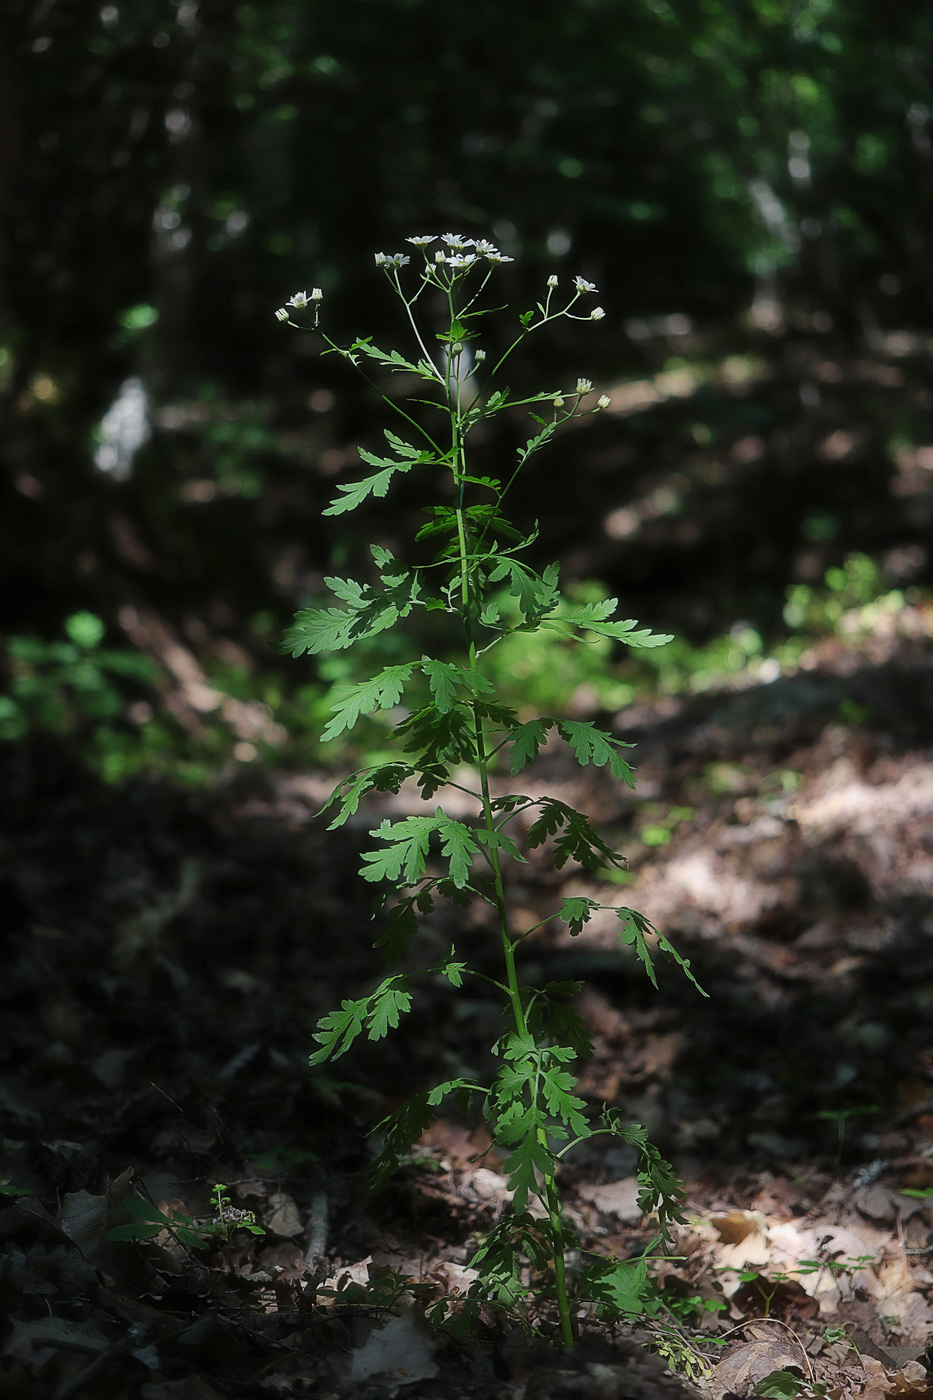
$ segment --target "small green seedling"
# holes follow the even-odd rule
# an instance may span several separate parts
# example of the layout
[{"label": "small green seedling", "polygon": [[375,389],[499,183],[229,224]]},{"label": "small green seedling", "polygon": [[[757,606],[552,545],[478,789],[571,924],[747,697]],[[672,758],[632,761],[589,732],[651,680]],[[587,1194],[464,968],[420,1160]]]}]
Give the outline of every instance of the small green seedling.
[{"label": "small green seedling", "polygon": [[836,1167],[840,1166],[845,1139],[847,1125],[850,1119],[877,1114],[882,1110],[877,1106],[864,1105],[834,1110],[820,1110],[814,1115],[819,1119],[836,1122],[837,1126],[837,1142],[834,1163]]},{"label": "small green seedling", "polygon": [[211,1203],[214,1213],[212,1220],[201,1221],[181,1210],[172,1210],[170,1215],[151,1202],[134,1197],[124,1200],[123,1206],[134,1219],[130,1224],[116,1227],[108,1233],[108,1239],[116,1241],[142,1241],[153,1238],[166,1230],[180,1243],[191,1248],[205,1248],[214,1243],[228,1244],[237,1229],[244,1229],[255,1235],[262,1235],[266,1231],[257,1223],[254,1212],[239,1209],[232,1204],[225,1184],[219,1183],[212,1188]]},{"label": "small green seedling", "polygon": [[[507,1024],[491,1049],[502,1067],[490,1085],[459,1077],[415,1095],[377,1125],[384,1141],[375,1168],[375,1184],[384,1186],[446,1100],[481,1104],[508,1177],[512,1205],[471,1259],[479,1277],[467,1306],[477,1315],[482,1299],[519,1311],[527,1299],[554,1298],[564,1345],[574,1345],[575,1308],[586,1299],[606,1318],[639,1314],[649,1301],[648,1257],[622,1261],[585,1255],[572,1290],[564,1257],[576,1242],[563,1210],[557,1180],[560,1163],[574,1145],[605,1132],[637,1148],[641,1209],[657,1219],[660,1239],[681,1216],[682,1186],[640,1126],[623,1126],[616,1111],[591,1112],[577,1090],[574,1061],[592,1052],[586,1030],[570,1003],[579,983],[525,984],[518,969],[522,943],[554,918],[576,936],[598,911],[616,917],[621,942],[634,948],[654,984],[654,954],[667,955],[694,981],[689,964],[640,912],[582,894],[568,897],[541,923],[515,928],[505,892],[509,868],[543,847],[559,870],[570,864],[594,879],[625,864],[581,813],[559,798],[510,790],[500,777],[517,777],[551,739],[559,738],[579,764],[605,768],[619,782],[635,786],[624,742],[591,722],[548,715],[523,718],[499,696],[488,661],[505,639],[520,633],[552,632],[572,646],[596,637],[634,648],[657,648],[672,639],[616,616],[617,600],[579,601],[561,592],[557,563],[538,571],[525,558],[538,526],[520,526],[505,515],[506,498],[519,474],[570,420],[610,406],[587,379],[519,396],[499,381],[502,369],[525,338],[561,320],[599,322],[604,310],[588,305],[596,287],[578,275],[565,295],[552,275],[535,308],[522,312],[511,343],[488,369],[481,331],[484,290],[508,257],[488,242],[447,234],[409,238],[419,266],[409,271],[409,254],[375,255],[403,309],[412,351],[382,350],[366,336],[342,346],[321,330],[325,347],[364,374],[397,375],[410,400],[375,389],[400,423],[380,453],[359,449],[369,473],[341,486],[323,515],[336,518],[383,499],[400,478],[415,479],[423,513],[415,564],[398,557],[383,542],[370,545],[375,570],[364,578],[325,578],[332,602],[300,612],[284,640],[293,656],[342,652],[397,627],[416,636],[414,621],[430,613],[437,654],[425,655],[419,645],[358,684],[336,687],[323,741],[337,739],[375,711],[391,713],[399,757],[356,771],[340,781],[325,806],[335,830],[356,814],[364,797],[417,783],[424,806],[419,813],[382,821],[369,832],[375,844],[362,855],[361,878],[397,895],[378,945],[394,971],[365,997],[345,1000],[318,1023],[313,1065],[341,1057],[359,1036],[380,1041],[411,1010],[415,977],[429,975],[458,990],[467,978],[480,978],[501,996]],[[471,968],[454,947],[411,972],[419,928],[441,898],[472,912],[484,907],[501,959],[499,978]],[[532,418],[531,432],[504,478],[474,460],[471,433],[505,414],[512,423],[523,410]],[[275,315],[302,330],[291,314],[300,311],[319,330],[322,291],[295,294]]]}]

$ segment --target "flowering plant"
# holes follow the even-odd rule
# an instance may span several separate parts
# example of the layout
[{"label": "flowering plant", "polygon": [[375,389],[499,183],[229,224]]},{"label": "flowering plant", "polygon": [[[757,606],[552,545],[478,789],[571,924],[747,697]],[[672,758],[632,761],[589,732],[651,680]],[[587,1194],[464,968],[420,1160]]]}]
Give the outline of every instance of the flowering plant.
[{"label": "flowering plant", "polygon": [[[382,395],[408,428],[404,437],[386,428],[387,456],[359,450],[371,474],[339,487],[324,515],[339,516],[386,494],[395,478],[416,471],[432,482],[446,477],[451,489],[431,505],[417,539],[438,541],[433,562],[412,568],[381,545],[371,546],[377,581],[327,578],[336,605],[299,612],[284,641],[292,655],[340,651],[402,624],[420,608],[447,615],[455,651],[391,665],[358,684],[336,687],[324,741],[339,737],[366,714],[400,707],[406,688],[420,676],[429,695],[395,727],[401,757],[356,771],[340,781],[325,806],[333,830],[348,821],[368,792],[393,792],[412,781],[419,787],[425,813],[382,822],[369,833],[377,844],[362,855],[361,877],[396,892],[389,920],[376,945],[398,969],[439,897],[463,908],[486,904],[501,952],[501,977],[493,980],[470,968],[454,948],[422,971],[457,988],[471,975],[490,982],[503,1000],[508,1026],[492,1048],[502,1067],[490,1085],[459,1077],[415,1095],[377,1125],[384,1142],[374,1170],[376,1185],[384,1185],[449,1095],[465,1106],[480,1101],[508,1178],[512,1208],[479,1245],[471,1263],[478,1273],[466,1310],[475,1312],[484,1298],[517,1309],[531,1292],[528,1265],[551,1275],[563,1343],[573,1346],[576,1309],[587,1299],[606,1317],[641,1312],[647,1296],[647,1257],[628,1262],[588,1255],[571,1287],[565,1260],[573,1238],[557,1189],[560,1162],[573,1146],[600,1133],[614,1135],[637,1149],[641,1210],[657,1218],[661,1238],[680,1215],[682,1187],[641,1126],[624,1126],[614,1109],[592,1115],[577,1089],[572,1063],[592,1049],[583,1023],[569,1004],[580,983],[522,984],[517,966],[522,945],[542,924],[515,930],[505,894],[508,865],[526,860],[522,851],[548,845],[557,869],[574,862],[589,872],[625,865],[582,814],[555,797],[494,790],[494,776],[504,759],[516,778],[554,734],[564,741],[580,764],[607,767],[617,780],[635,786],[624,743],[590,722],[545,716],[524,720],[497,699],[483,660],[509,632],[549,629],[583,644],[592,635],[613,638],[631,647],[658,647],[671,639],[615,616],[617,600],[575,604],[561,594],[556,563],[539,573],[522,560],[536,533],[521,531],[503,512],[514,479],[568,420],[608,406],[608,395],[587,406],[592,381],[515,399],[496,379],[516,347],[529,335],[562,318],[599,321],[603,308],[585,309],[596,288],[580,276],[562,299],[557,276],[549,277],[542,302],[520,315],[518,333],[487,375],[483,348],[470,348],[483,315],[482,294],[499,265],[512,261],[489,242],[449,233],[408,238],[422,265],[408,273],[413,255],[376,253],[375,260],[402,304],[416,351],[381,350],[366,337],[341,347],[322,331],[327,347],[364,372],[372,365],[410,376],[418,395],[410,409]],[[313,1065],[341,1056],[361,1034],[378,1041],[410,1010],[416,971],[394,970],[368,996],[346,1001],[319,1021]],[[637,911],[572,895],[550,914],[577,936],[596,911],[607,908],[655,983],[654,952],[670,956],[693,981],[689,963]],[[536,424],[506,481],[476,472],[466,450],[475,426],[525,407]],[[473,802],[472,818],[453,817],[445,808],[445,795],[453,791]],[[318,326],[321,293],[291,297],[294,310],[312,306]],[[442,329],[429,336],[427,306],[433,300],[443,308]],[[515,600],[515,621],[502,612],[505,591]],[[297,326],[286,306],[275,314]]]}]

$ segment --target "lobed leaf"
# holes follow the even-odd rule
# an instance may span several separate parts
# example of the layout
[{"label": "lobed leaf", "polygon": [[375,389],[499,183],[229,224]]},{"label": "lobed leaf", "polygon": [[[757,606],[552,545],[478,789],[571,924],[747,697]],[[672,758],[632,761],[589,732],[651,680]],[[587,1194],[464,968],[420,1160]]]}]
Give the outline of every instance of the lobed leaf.
[{"label": "lobed leaf", "polygon": [[547,742],[547,731],[556,723],[554,719],[547,717],[541,717],[522,724],[512,735],[510,773],[513,777],[524,768],[526,764],[536,758],[540,747]]},{"label": "lobed leaf", "polygon": [[447,714],[452,709],[458,689],[464,678],[464,674],[460,667],[422,656],[421,668],[428,679],[437,709],[442,714]]},{"label": "lobed leaf", "polygon": [[[408,471],[413,463],[389,462],[383,469],[358,482],[338,485],[337,490],[343,495],[332,500],[329,506],[322,511],[322,516],[337,516],[356,509],[371,495],[378,498],[384,498],[387,494],[392,478],[396,473]],[[380,460],[361,450],[361,455],[372,464]]]},{"label": "lobed leaf", "polygon": [[621,748],[632,748],[632,744],[616,739],[590,722],[562,720],[557,722],[558,733],[569,743],[578,762],[582,767],[592,763],[599,768],[608,764],[614,777],[626,783],[629,787],[634,788],[635,782],[632,769],[621,757],[617,751]]},{"label": "lobed leaf", "polygon": [[548,626],[569,623],[601,636],[612,638],[635,648],[653,648],[665,645],[674,639],[672,634],[654,634],[647,628],[637,631],[632,631],[639,626],[635,619],[612,622],[605,620],[613,615],[618,605],[618,599],[614,598],[573,607],[562,613],[559,618],[544,624]]},{"label": "lobed leaf", "polygon": [[387,667],[375,677],[346,688],[342,697],[330,708],[334,715],[322,733],[321,742],[327,742],[337,737],[346,730],[352,729],[361,715],[371,714],[375,709],[388,709],[398,704],[406,684],[415,668],[413,663]]},{"label": "lobed leaf", "polygon": [[514,1212],[524,1213],[527,1208],[529,1194],[539,1196],[538,1173],[546,1176],[553,1173],[553,1160],[549,1148],[539,1140],[536,1132],[530,1132],[516,1147],[503,1165],[503,1171],[508,1176]]},{"label": "lobed leaf", "polygon": [[562,902],[558,917],[568,925],[571,936],[576,936],[580,934],[584,924],[588,922],[593,912],[603,907],[597,902],[589,898],[581,897],[565,897]]}]

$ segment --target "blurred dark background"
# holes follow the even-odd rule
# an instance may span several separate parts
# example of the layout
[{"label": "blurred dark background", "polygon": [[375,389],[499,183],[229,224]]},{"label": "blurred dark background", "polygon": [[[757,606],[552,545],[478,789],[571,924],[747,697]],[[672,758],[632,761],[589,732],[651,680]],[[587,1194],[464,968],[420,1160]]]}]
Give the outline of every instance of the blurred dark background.
[{"label": "blurred dark background", "polygon": [[[436,0],[261,0],[148,0],[98,5],[75,0],[7,0],[0,22],[0,400],[3,468],[0,516],[0,623],[7,638],[0,735],[11,740],[44,726],[94,747],[109,777],[187,746],[188,760],[284,750],[286,734],[314,731],[325,675],[275,656],[278,631],[333,567],[359,564],[371,535],[403,538],[411,497],[383,503],[373,517],[319,518],[360,441],[374,444],[387,420],[379,398],[308,336],[278,325],[272,312],[295,290],[321,286],[330,333],[402,343],[397,309],[372,261],[411,234],[452,230],[493,240],[515,260],[500,272],[504,338],[553,272],[595,281],[606,320],[537,337],[513,374],[535,388],[588,376],[613,397],[611,411],[564,435],[515,497],[517,513],[541,519],[540,558],[560,557],[568,580],[597,581],[652,627],[674,629],[694,656],[721,637],[751,637],[762,656],[786,640],[834,568],[869,593],[925,595],[933,481],[931,269],[933,11],[922,5],[864,0],[588,0],[456,5]],[[524,427],[516,421],[482,450],[508,459]]]}]

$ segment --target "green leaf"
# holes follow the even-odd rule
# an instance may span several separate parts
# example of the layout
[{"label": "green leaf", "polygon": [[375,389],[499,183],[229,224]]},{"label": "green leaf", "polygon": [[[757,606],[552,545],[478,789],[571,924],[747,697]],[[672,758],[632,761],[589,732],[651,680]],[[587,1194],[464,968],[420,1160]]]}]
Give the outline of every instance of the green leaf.
[{"label": "green leaf", "polygon": [[321,1048],[311,1054],[309,1058],[309,1065],[313,1067],[330,1059],[336,1059],[344,1054],[363,1030],[368,1003],[368,997],[358,1000],[344,999],[340,1008],[327,1014],[318,1021],[318,1028],[314,1035]]},{"label": "green leaf", "polygon": [[470,712],[456,704],[447,714],[440,713],[435,705],[429,705],[415,712],[400,724],[397,732],[402,737],[405,751],[417,755],[416,764],[419,769],[430,769],[432,765],[446,765],[473,761],[475,757],[475,733]]},{"label": "green leaf", "polygon": [[537,1133],[532,1131],[521,1141],[503,1165],[503,1172],[509,1177],[509,1188],[513,1194],[512,1202],[514,1210],[519,1213],[526,1212],[529,1193],[539,1196],[537,1172],[547,1176],[553,1173],[553,1161],[551,1152],[545,1144],[539,1141]]},{"label": "green leaf", "polygon": [[417,447],[403,440],[390,430],[385,428],[384,434],[391,447],[399,457],[420,464],[433,460],[433,454],[430,450]]},{"label": "green leaf", "polygon": [[571,936],[576,936],[582,931],[583,925],[589,921],[592,913],[602,907],[599,903],[586,897],[565,897],[562,902],[558,917],[564,922],[568,924]]},{"label": "green leaf", "polygon": [[634,746],[614,738],[590,722],[562,720],[557,723],[558,732],[570,745],[579,764],[583,767],[592,762],[597,768],[608,764],[614,777],[624,782],[631,788],[635,787],[633,771],[618,753],[618,748],[630,748]]},{"label": "green leaf", "polygon": [[417,932],[417,915],[431,912],[435,905],[429,888],[422,888],[416,893],[403,899],[393,908],[391,921],[385,931],[375,942],[374,946],[383,949],[386,960],[390,966],[398,963],[407,951],[411,939]]},{"label": "green leaf", "polygon": [[508,555],[500,559],[489,575],[490,583],[496,583],[508,577],[510,581],[509,591],[518,601],[518,605],[527,625],[534,625],[558,603],[560,595],[557,585],[558,568],[556,564],[548,566],[543,575],[539,575],[519,561]]},{"label": "green leaf", "polygon": [[416,365],[406,360],[398,351],[394,350],[387,352],[370,343],[369,339],[358,339],[351,347],[351,351],[359,352],[383,364],[395,372],[408,372],[415,373],[436,382],[438,378],[437,371],[425,372],[427,368],[423,361]]},{"label": "green leaf", "polygon": [[388,667],[371,679],[345,689],[340,699],[330,707],[334,715],[323,732],[320,742],[327,742],[337,737],[346,730],[353,729],[360,715],[371,714],[376,708],[388,709],[398,704],[406,684],[415,668],[414,663]]},{"label": "green leaf", "polygon": [[485,1089],[471,1081],[463,1079],[453,1079],[436,1086],[427,1096],[427,1104],[434,1107],[439,1106],[445,1097],[455,1093],[459,1096],[466,1094],[467,1100],[477,1093],[485,1093]]},{"label": "green leaf", "polygon": [[[518,451],[519,463],[522,466],[527,459],[553,436],[556,426],[553,422],[544,424],[541,432],[527,441],[523,448]],[[543,420],[532,414],[535,421],[543,422]]]},{"label": "green leaf", "polygon": [[[583,1114],[586,1105],[583,1099],[572,1092],[578,1081],[570,1072],[555,1065],[550,1065],[541,1072],[539,1080],[539,1091],[550,1113],[568,1125],[575,1136],[584,1137],[589,1135],[589,1126]],[[570,1057],[575,1052],[568,1049]]]},{"label": "green leaf", "polygon": [[441,838],[442,852],[449,862],[449,877],[457,888],[463,889],[467,884],[472,866],[472,858],[479,850],[474,834],[468,826],[452,819],[437,808],[436,819]]},{"label": "green leaf", "polygon": [[397,1029],[400,1015],[405,1014],[411,1010],[412,997],[407,988],[407,979],[403,976],[399,975],[384,983],[370,999],[370,1008],[367,1016],[368,1040],[375,1040],[384,1038],[390,1028]]},{"label": "green leaf", "polygon": [[510,773],[513,777],[538,755],[540,745],[547,743],[547,732],[556,722],[553,718],[541,717],[522,724],[512,735]]},{"label": "green leaf", "polygon": [[369,1040],[378,1040],[385,1036],[389,1028],[396,1028],[401,1014],[407,1013],[411,1006],[411,995],[408,989],[408,978],[398,973],[385,980],[370,996],[354,1001],[346,998],[339,1009],[320,1018],[314,1038],[321,1047],[308,1058],[311,1066],[342,1056],[365,1029]]},{"label": "green leaf", "polygon": [[428,679],[437,709],[442,714],[449,713],[453,706],[459,686],[464,678],[461,668],[423,656],[421,668]]},{"label": "green leaf", "polygon": [[398,793],[404,781],[417,771],[406,763],[393,763],[357,771],[339,782],[325,803],[314,816],[321,816],[339,801],[340,807],[337,815],[328,826],[327,830],[333,830],[344,824],[358,809],[362,797],[371,790]]},{"label": "green leaf", "polygon": [[446,956],[438,961],[430,970],[432,974],[445,977],[454,987],[458,988],[462,986],[464,972],[467,970],[467,964],[462,961],[456,959],[454,946],[452,944],[449,952]]},{"label": "green leaf", "polygon": [[306,652],[313,654],[349,648],[357,641],[390,629],[401,618],[407,616],[415,605],[421,603],[421,586],[417,575],[400,570],[381,577],[386,589],[380,590],[369,585],[362,587],[354,581],[334,577],[325,579],[325,584],[336,596],[349,605],[345,608],[307,609],[298,613],[293,624],[284,633],[282,649],[297,657]]},{"label": "green leaf", "polygon": [[776,1370],[769,1373],[756,1383],[756,1394],[766,1400],[793,1400],[804,1388],[802,1379],[789,1371],[783,1370]]},{"label": "green leaf", "polygon": [[638,1145],[640,1154],[637,1172],[639,1191],[637,1202],[639,1209],[647,1216],[657,1213],[662,1238],[667,1242],[670,1222],[685,1223],[685,1217],[682,1209],[685,1198],[684,1186],[672,1167],[661,1155],[658,1149],[648,1140],[646,1130],[638,1124],[641,1129],[641,1139]]},{"label": "green leaf", "polygon": [[666,937],[658,932],[646,917],[631,909],[620,907],[613,910],[623,925],[619,935],[623,944],[634,947],[653,985],[658,987],[651,949],[647,940],[651,936],[657,940],[658,950],[677,963],[687,977],[704,997],[708,996],[692,972],[689,960],[683,958]]},{"label": "green leaf", "polygon": [[534,848],[542,844],[550,836],[556,836],[555,866],[559,869],[571,858],[588,869],[598,869],[606,866],[623,867],[623,859],[600,838],[583,815],[556,799],[544,798],[538,801],[540,815],[528,830],[526,841],[529,847]]},{"label": "green leaf", "polygon": [[108,1231],[107,1239],[114,1241],[137,1241],[152,1238],[158,1235],[167,1226],[162,1224],[150,1223],[139,1221],[135,1223],[116,1227]]},{"label": "green leaf", "polygon": [[599,1312],[607,1318],[618,1316],[640,1316],[658,1309],[645,1306],[653,1290],[648,1278],[648,1257],[642,1256],[636,1260],[614,1261],[607,1266],[601,1259],[581,1272],[581,1292],[602,1306]]},{"label": "green leaf", "polygon": [[656,648],[667,644],[674,639],[672,634],[654,634],[647,628],[640,631],[632,631],[639,626],[635,619],[611,622],[604,620],[614,613],[618,605],[618,599],[614,598],[574,607],[561,613],[559,618],[549,620],[543,624],[549,627],[558,627],[562,624],[572,624],[599,635],[619,640],[634,648]]},{"label": "green leaf", "polygon": [[488,831],[482,828],[477,828],[474,833],[477,841],[489,852],[496,849],[520,863],[528,863],[515,842],[502,831]]},{"label": "green leaf", "polygon": [[405,886],[413,884],[425,873],[425,864],[431,836],[439,830],[439,823],[436,817],[409,817],[395,824],[385,818],[378,828],[371,830],[369,834],[388,843],[385,849],[364,853],[363,858],[364,864],[359,872],[362,878],[370,882],[385,880]]},{"label": "green leaf", "polygon": [[371,1178],[373,1190],[382,1190],[388,1185],[392,1174],[399,1166],[402,1155],[408,1152],[434,1120],[436,1114],[428,1104],[428,1093],[420,1093],[413,1096],[384,1118],[372,1131],[383,1134],[383,1148],[373,1165]]},{"label": "green leaf", "polygon": [[[385,498],[393,476],[397,473],[408,471],[413,463],[389,462],[382,470],[358,482],[338,485],[337,490],[344,495],[334,499],[329,506],[322,511],[322,516],[336,516],[356,509],[371,495],[380,498]],[[360,448],[360,455],[372,464],[380,461]]]}]

